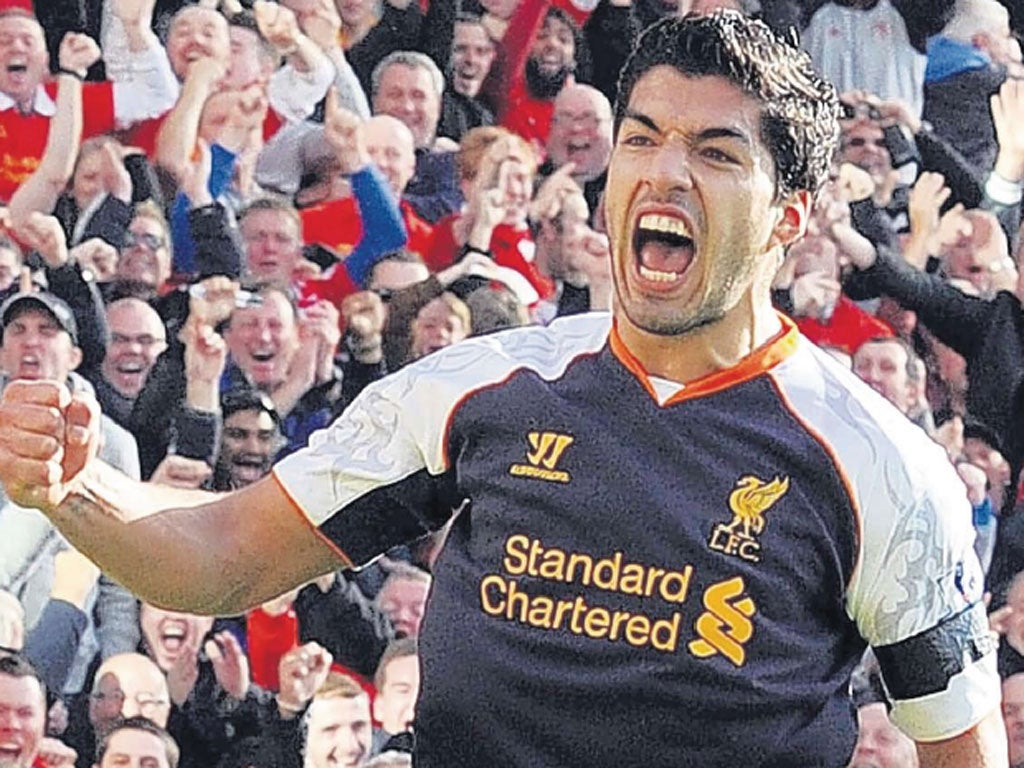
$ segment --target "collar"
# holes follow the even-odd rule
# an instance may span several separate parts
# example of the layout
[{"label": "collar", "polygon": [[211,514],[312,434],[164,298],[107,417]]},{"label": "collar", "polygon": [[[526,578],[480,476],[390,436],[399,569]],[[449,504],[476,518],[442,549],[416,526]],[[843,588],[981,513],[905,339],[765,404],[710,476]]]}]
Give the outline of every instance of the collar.
[{"label": "collar", "polygon": [[651,381],[651,376],[626,346],[617,330],[617,321],[613,323],[609,338],[610,349],[615,358],[631,373],[637,378],[651,397],[663,406],[670,406],[688,400],[713,394],[738,385],[757,377],[771,369],[790,356],[796,350],[800,333],[792,320],[778,312],[782,328],[775,336],[743,358],[735,366],[715,371],[683,385],[678,392],[662,403]]},{"label": "collar", "polygon": [[[53,99],[49,95],[43,85],[38,85],[32,108],[33,114],[38,114],[44,117],[51,118],[56,114],[56,105]],[[0,92],[0,111],[6,111],[16,107],[15,100],[5,93]]]}]

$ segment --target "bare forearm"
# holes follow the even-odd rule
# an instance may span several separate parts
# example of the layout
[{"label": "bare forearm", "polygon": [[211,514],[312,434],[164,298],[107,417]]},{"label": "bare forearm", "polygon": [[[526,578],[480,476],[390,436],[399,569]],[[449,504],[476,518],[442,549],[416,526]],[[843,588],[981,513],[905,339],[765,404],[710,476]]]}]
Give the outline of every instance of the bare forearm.
[{"label": "bare forearm", "polygon": [[186,84],[178,102],[168,115],[158,134],[156,145],[156,162],[178,176],[191,155],[197,139],[202,111],[208,95],[208,87],[193,82]]},{"label": "bare forearm", "polygon": [[216,519],[198,514],[196,507],[215,498],[214,494],[136,482],[101,461],[95,463],[76,483],[76,489],[55,509],[48,512],[49,517],[74,546],[99,565],[101,569],[147,602],[199,612],[210,606],[212,596],[206,592],[217,587],[216,566],[206,554],[214,551],[210,543],[223,541],[224,532],[214,530]]},{"label": "bare forearm", "polygon": [[59,195],[71,177],[80,145],[83,128],[82,83],[73,76],[62,74],[60,78],[56,104],[56,113],[51,121],[48,139],[40,164],[29,179],[19,187],[11,199],[9,207],[13,221],[20,222],[33,212],[51,213]]},{"label": "bare forearm", "polygon": [[991,713],[974,728],[959,736],[942,742],[932,743],[917,743],[920,768],[1008,768],[1008,750],[1004,725],[1000,712],[996,710]]}]

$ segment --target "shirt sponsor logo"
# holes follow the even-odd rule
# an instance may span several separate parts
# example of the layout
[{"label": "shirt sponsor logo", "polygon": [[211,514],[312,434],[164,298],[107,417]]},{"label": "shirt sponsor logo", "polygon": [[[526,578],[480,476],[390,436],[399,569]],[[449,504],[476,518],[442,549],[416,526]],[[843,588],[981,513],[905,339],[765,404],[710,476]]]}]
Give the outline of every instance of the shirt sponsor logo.
[{"label": "shirt sponsor logo", "polygon": [[708,541],[709,547],[713,550],[755,563],[760,561],[761,544],[759,538],[766,526],[765,513],[789,490],[789,478],[777,476],[770,481],[764,481],[752,475],[746,475],[739,479],[727,502],[733,514],[732,522],[715,525]]},{"label": "shirt sponsor logo", "polygon": [[557,468],[565,451],[574,441],[573,437],[565,434],[553,432],[535,432],[528,433],[527,437],[529,448],[526,453],[526,464],[512,464],[509,470],[511,476],[532,478],[551,482],[568,483],[570,479],[569,472]]}]

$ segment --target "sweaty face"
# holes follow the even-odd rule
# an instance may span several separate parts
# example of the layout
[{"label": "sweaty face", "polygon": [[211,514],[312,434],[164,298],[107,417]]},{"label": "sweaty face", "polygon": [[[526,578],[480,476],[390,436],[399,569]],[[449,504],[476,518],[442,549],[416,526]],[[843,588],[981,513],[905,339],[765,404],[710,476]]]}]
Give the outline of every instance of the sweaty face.
[{"label": "sweaty face", "polygon": [[224,420],[220,454],[218,460],[227,473],[232,488],[242,488],[265,476],[270,469],[276,445],[280,434],[272,417],[264,411],[250,410],[244,410],[233,413]]},{"label": "sweaty face", "polygon": [[680,335],[717,321],[735,307],[756,276],[769,273],[777,263],[769,253],[778,243],[775,231],[789,204],[774,201],[773,162],[759,135],[759,104],[721,77],[688,78],[668,66],[658,66],[644,74],[633,89],[612,155],[605,195],[606,221],[613,257],[613,277],[620,310],[619,319],[636,329],[659,335]]},{"label": "sweaty face", "polygon": [[218,11],[196,6],[189,6],[177,13],[169,28],[166,51],[172,68],[176,76],[183,82],[191,64],[198,59],[205,57],[215,58],[226,63],[230,61],[231,45],[227,21]]},{"label": "sweaty face", "polygon": [[27,380],[49,379],[63,382],[81,361],[81,352],[73,343],[70,336],[51,313],[41,308],[26,308],[16,314],[6,325],[3,332],[3,341],[0,347],[0,365],[9,378]]},{"label": "sweaty face", "polygon": [[466,328],[459,316],[454,313],[441,298],[432,301],[420,310],[412,325],[412,336],[410,353],[414,360],[462,340],[468,336],[470,329]]},{"label": "sweaty face", "polygon": [[125,243],[119,254],[116,272],[117,279],[141,284],[156,290],[171,277],[171,259],[167,248],[168,238],[167,233],[161,223],[147,216],[137,216],[130,224]]},{"label": "sweaty face", "polygon": [[479,92],[483,82],[491,68],[495,55],[494,45],[483,26],[475,23],[456,22],[453,33],[451,63],[451,84],[455,91],[470,98],[475,98]]},{"label": "sweaty face", "polygon": [[46,708],[44,696],[38,681],[31,677],[16,677],[0,673],[0,768],[28,768],[33,764],[40,741],[43,737],[46,717]]},{"label": "sweaty face", "polygon": [[398,199],[403,194],[406,186],[415,173],[415,148],[412,134],[404,123],[388,115],[379,115],[369,119],[365,124],[364,129],[366,148],[371,159],[388,181],[390,188]]},{"label": "sweaty face", "polygon": [[379,609],[389,617],[396,632],[402,636],[414,637],[418,636],[429,592],[429,582],[405,578],[388,578],[377,597]]},{"label": "sweaty face", "polygon": [[298,226],[294,218],[284,211],[270,210],[257,210],[249,213],[241,220],[240,229],[246,252],[246,263],[249,276],[256,282],[267,283],[280,287],[290,286],[292,275],[301,256],[302,242]]},{"label": "sweaty face", "polygon": [[103,376],[119,393],[129,398],[137,397],[158,357],[166,348],[166,331],[157,313],[143,302],[133,299],[126,299],[110,305],[107,310],[107,318],[110,331],[110,340],[102,365]]},{"label": "sweaty face", "polygon": [[853,355],[853,369],[855,374],[883,396],[904,413],[908,411],[911,392],[911,387],[907,369],[908,360],[906,350],[897,342],[870,342],[861,345]]},{"label": "sweaty face", "polygon": [[34,19],[12,15],[0,19],[0,91],[10,97],[16,102],[31,104],[37,88],[47,75],[48,55],[41,27]]},{"label": "sweaty face", "polygon": [[164,610],[142,602],[140,608],[140,622],[143,638],[152,658],[160,669],[166,672],[188,647],[199,648],[205,636],[213,626],[212,618]]},{"label": "sweaty face", "polygon": [[421,67],[413,67],[402,64],[392,64],[382,72],[373,105],[373,113],[390,115],[402,121],[411,131],[417,148],[427,148],[433,143],[440,113],[441,94],[437,92],[428,71]]},{"label": "sweaty face", "polygon": [[394,735],[410,729],[415,715],[415,705],[420,686],[420,671],[418,657],[413,655],[394,658],[387,666],[383,683],[374,701],[374,714],[386,732]]},{"label": "sweaty face", "polygon": [[551,160],[558,167],[570,162],[575,164],[574,175],[589,180],[595,179],[607,168],[612,149],[612,124],[611,111],[606,99],[601,95],[579,86],[567,86],[557,98],[547,145]]},{"label": "sweaty face", "polygon": [[364,694],[353,698],[339,697],[316,698],[310,706],[307,724],[306,759],[306,768],[354,768],[362,764],[369,753],[372,734],[369,700]]},{"label": "sweaty face", "polygon": [[884,703],[865,705],[858,710],[858,739],[850,764],[850,768],[917,768],[916,750],[914,743],[891,723],[886,712]]},{"label": "sweaty face", "polygon": [[118,731],[111,736],[105,754],[98,768],[169,768],[166,749],[162,740],[154,734],[146,731],[126,728]]},{"label": "sweaty face", "polygon": [[294,312],[285,297],[276,292],[267,293],[261,306],[234,310],[225,338],[232,359],[246,375],[254,385],[265,391],[271,391],[285,380],[290,363],[298,344],[298,338]]}]

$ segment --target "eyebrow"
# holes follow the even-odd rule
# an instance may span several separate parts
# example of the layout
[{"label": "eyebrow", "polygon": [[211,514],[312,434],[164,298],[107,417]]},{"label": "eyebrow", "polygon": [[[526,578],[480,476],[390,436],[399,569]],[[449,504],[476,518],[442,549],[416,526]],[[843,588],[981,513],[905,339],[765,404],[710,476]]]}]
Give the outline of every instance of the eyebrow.
[{"label": "eyebrow", "polygon": [[[697,133],[694,137],[694,141],[699,142],[721,138],[737,140],[749,147],[752,143],[750,137],[741,130],[729,127],[722,126],[707,128]],[[654,119],[642,113],[628,109],[624,112],[623,119],[633,120],[640,123],[652,131],[659,133],[663,132]]]}]

